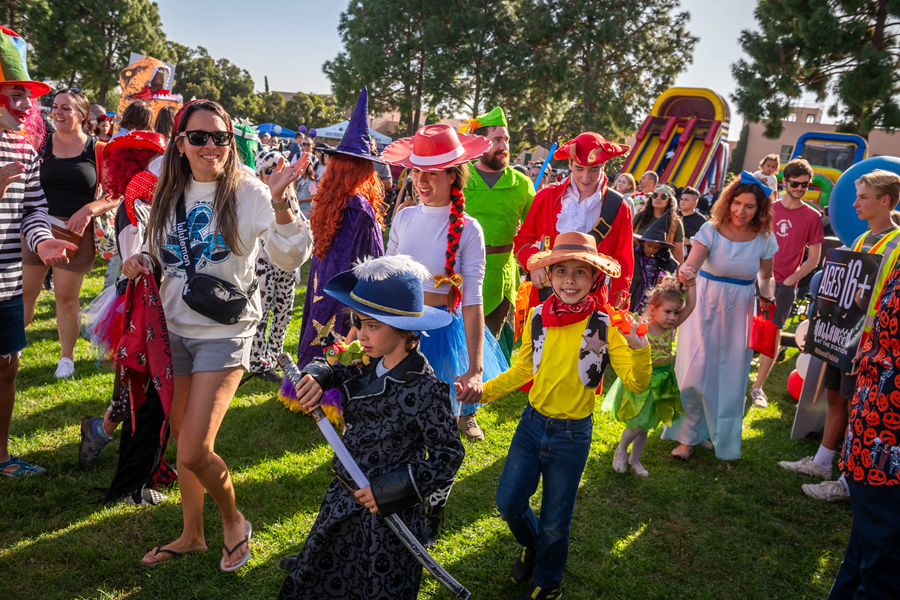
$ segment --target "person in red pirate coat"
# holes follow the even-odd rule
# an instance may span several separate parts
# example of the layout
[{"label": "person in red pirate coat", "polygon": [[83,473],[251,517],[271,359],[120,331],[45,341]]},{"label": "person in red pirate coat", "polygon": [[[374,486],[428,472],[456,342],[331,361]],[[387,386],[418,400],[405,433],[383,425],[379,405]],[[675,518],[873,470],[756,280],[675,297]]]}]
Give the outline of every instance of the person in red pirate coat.
[{"label": "person in red pirate coat", "polygon": [[[589,234],[597,242],[597,251],[614,259],[621,265],[621,276],[598,286],[593,293],[601,305],[608,302],[617,307],[627,306],[628,294],[634,266],[631,211],[621,194],[608,185],[608,180],[603,170],[603,164],[612,158],[627,153],[630,146],[610,142],[597,133],[586,132],[565,143],[553,154],[556,160],[568,159],[571,175],[559,183],[552,184],[539,191],[523,224],[514,239],[514,252],[517,260],[526,271],[529,258],[537,252],[553,248],[557,234],[573,231]],[[533,286],[529,306],[535,306],[551,294],[546,274],[542,269],[530,273]]]}]

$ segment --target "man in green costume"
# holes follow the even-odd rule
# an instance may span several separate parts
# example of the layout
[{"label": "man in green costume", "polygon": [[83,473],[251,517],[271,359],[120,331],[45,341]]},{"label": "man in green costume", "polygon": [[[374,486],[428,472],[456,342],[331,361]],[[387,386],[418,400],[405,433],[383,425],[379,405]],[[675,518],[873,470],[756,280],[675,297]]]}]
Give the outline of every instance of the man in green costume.
[{"label": "man in green costume", "polygon": [[488,113],[466,122],[460,130],[486,136],[492,143],[490,149],[471,165],[475,168],[465,186],[466,212],[479,222],[484,232],[486,249],[486,270],[483,288],[483,298],[486,327],[498,338],[502,350],[509,361],[513,342],[513,331],[506,321],[509,310],[514,303],[520,282],[518,266],[512,255],[514,235],[530,209],[535,193],[533,185],[527,176],[509,167],[509,139],[508,124],[502,109],[497,107]]}]

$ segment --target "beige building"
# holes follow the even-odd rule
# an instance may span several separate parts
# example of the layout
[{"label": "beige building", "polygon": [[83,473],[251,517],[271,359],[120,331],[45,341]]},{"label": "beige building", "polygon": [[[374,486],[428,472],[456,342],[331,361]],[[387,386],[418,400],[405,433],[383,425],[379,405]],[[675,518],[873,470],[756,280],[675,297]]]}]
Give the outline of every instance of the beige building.
[{"label": "beige building", "polygon": [[[768,154],[778,154],[783,165],[789,160],[800,135],[809,132],[835,132],[835,125],[822,123],[823,109],[813,105],[793,107],[791,115],[783,122],[784,130],[779,140],[772,140],[763,136],[765,128],[764,123],[750,123],[743,169],[751,172],[756,171],[760,160]],[[900,136],[877,128],[868,135],[868,157],[885,155],[900,156]]]}]

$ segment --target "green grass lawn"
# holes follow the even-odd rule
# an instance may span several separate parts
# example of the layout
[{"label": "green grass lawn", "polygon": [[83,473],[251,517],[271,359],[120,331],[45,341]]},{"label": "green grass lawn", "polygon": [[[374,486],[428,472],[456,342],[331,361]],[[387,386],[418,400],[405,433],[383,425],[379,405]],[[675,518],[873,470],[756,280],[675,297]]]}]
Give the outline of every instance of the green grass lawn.
[{"label": "green grass lawn", "polygon": [[[110,399],[113,376],[109,365],[96,365],[94,349],[83,339],[77,344],[75,378],[58,382],[52,377],[59,354],[52,295],[42,293],[35,322],[28,330],[29,346],[22,356],[11,436],[11,451],[49,469],[49,476],[28,480],[0,479],[0,599],[9,600],[175,598],[275,599],[285,574],[277,567],[281,556],[300,551],[331,478],[331,453],[311,419],[289,413],[274,397],[276,386],[255,380],[240,388],[222,427],[215,448],[232,469],[239,507],[254,525],[251,563],[236,574],[220,573],[221,524],[214,502],[206,497],[208,550],[147,569],[139,561],[146,551],[180,535],[181,515],[177,486],[165,491],[170,499],[154,508],[99,504],[101,489],[110,483],[115,469],[118,441],[113,441],[90,472],[80,469],[77,460],[80,424],[85,415],[102,415]],[[699,447],[690,463],[679,462],[668,455],[673,445],[652,432],[642,460],[651,478],[615,474],[610,463],[623,426],[597,410],[592,448],[577,501],[564,583],[567,598],[778,599],[825,598],[844,554],[852,515],[848,504],[830,505],[806,499],[799,486],[809,480],[779,468],[776,461],[814,454],[817,441],[789,439],[795,409],[785,387],[794,360],[777,365],[767,385],[770,407],[751,410],[744,421],[743,459],[725,463]],[[515,599],[527,588],[510,584],[508,572],[517,551],[516,543],[496,511],[494,496],[507,449],[527,397],[518,392],[478,412],[487,440],[466,445],[466,456],[448,507],[447,531],[432,553],[478,599]],[[100,261],[83,288],[82,305],[100,291],[104,264]],[[303,291],[298,294],[286,349],[296,351]],[[452,597],[426,574],[419,598]],[[167,459],[175,465],[175,445],[169,444]],[[539,508],[540,488],[532,504]]]}]

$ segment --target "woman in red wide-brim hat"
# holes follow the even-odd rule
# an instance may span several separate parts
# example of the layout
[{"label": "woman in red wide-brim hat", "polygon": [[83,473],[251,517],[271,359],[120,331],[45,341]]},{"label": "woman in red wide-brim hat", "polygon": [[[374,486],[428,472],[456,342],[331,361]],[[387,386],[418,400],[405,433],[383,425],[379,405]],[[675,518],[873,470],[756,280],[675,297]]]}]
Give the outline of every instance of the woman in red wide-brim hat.
[{"label": "woman in red wide-brim hat", "polygon": [[[474,418],[482,391],[483,381],[497,376],[509,367],[495,338],[485,334],[482,292],[486,261],[483,231],[478,222],[465,213],[465,199],[461,191],[469,175],[469,164],[490,149],[490,141],[483,136],[460,134],[446,124],[425,125],[412,137],[399,140],[386,147],[381,156],[385,162],[410,168],[421,205],[406,208],[396,214],[392,223],[387,255],[408,254],[425,265],[434,276],[435,286],[424,294],[426,304],[449,311],[453,316],[452,323],[421,338],[421,349],[439,378],[450,384],[452,412],[457,415],[459,429],[471,439],[483,439],[484,435]],[[432,535],[438,534],[448,490],[432,498]]]}]

